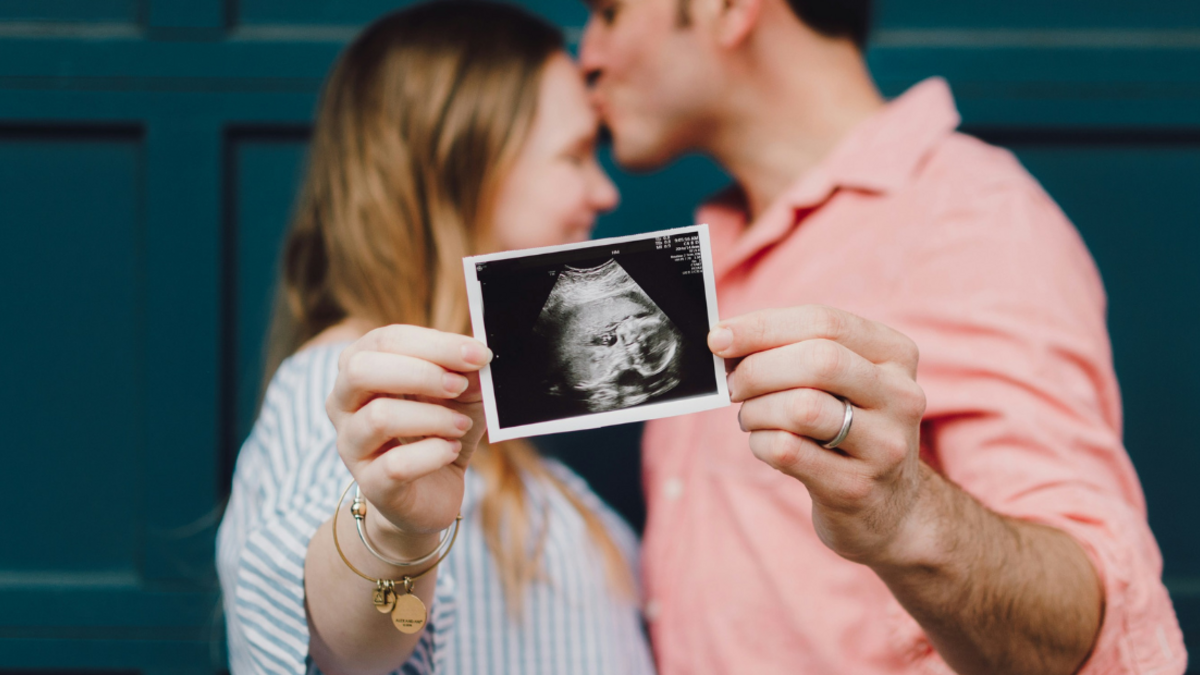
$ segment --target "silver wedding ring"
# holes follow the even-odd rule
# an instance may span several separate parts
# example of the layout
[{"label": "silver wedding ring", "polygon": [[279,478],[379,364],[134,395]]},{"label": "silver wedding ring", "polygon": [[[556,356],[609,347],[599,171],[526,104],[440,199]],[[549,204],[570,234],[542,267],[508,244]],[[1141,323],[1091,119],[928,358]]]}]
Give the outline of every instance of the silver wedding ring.
[{"label": "silver wedding ring", "polygon": [[850,431],[853,420],[853,408],[849,400],[841,399],[845,406],[843,423],[839,432],[834,438],[827,442],[822,444],[822,447],[829,449],[834,449],[844,442]]}]

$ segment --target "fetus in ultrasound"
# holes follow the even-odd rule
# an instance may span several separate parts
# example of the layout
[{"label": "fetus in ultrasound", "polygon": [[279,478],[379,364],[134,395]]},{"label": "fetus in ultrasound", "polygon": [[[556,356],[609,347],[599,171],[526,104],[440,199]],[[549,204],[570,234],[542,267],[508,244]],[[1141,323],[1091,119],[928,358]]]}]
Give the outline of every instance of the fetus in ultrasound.
[{"label": "fetus in ultrasound", "polygon": [[533,328],[547,349],[547,385],[550,395],[581,404],[589,413],[632,407],[679,385],[683,349],[681,332],[660,308],[614,259],[586,270],[567,267],[560,274]]}]

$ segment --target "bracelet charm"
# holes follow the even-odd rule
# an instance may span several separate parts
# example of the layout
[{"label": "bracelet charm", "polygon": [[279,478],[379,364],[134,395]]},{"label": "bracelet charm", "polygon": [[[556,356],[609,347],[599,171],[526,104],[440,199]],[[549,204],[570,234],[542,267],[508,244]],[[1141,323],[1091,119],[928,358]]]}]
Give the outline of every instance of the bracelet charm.
[{"label": "bracelet charm", "polygon": [[396,597],[394,589],[394,582],[390,580],[379,579],[373,597],[373,602],[377,610],[381,613],[389,613],[394,609]]},{"label": "bracelet charm", "polygon": [[406,576],[403,581],[405,592],[394,599],[394,608],[391,613],[392,624],[402,633],[411,634],[418,632],[424,627],[427,617],[427,610],[423,602],[415,595],[411,593],[412,579]]},{"label": "bracelet charm", "polygon": [[[406,634],[414,634],[424,629],[428,616],[428,611],[423,601],[412,592],[414,581],[428,574],[444,560],[456,540],[462,516],[458,515],[447,533],[434,551],[421,560],[437,557],[427,569],[415,575],[405,575],[400,580],[378,579],[368,576],[354,566],[342,550],[338,539],[337,516],[349,490],[357,484],[351,482],[341,494],[336,505],[331,525],[333,544],[339,556],[350,570],[364,579],[376,583],[371,597],[375,609],[382,614],[390,614],[392,624],[399,631]],[[355,521],[364,544],[370,552],[383,561],[398,566],[414,566],[418,561],[390,561],[378,554],[365,537],[362,525],[366,515],[366,504],[359,495],[349,509]],[[398,594],[395,587],[397,582],[402,583],[402,593]]]}]

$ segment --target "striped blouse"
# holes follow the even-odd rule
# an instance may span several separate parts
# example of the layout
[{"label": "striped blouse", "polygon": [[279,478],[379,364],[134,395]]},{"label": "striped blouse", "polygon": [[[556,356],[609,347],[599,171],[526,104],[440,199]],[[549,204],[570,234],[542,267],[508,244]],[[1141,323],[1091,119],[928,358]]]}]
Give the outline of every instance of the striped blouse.
[{"label": "striped blouse", "polygon": [[[307,545],[317,528],[330,517],[336,498],[351,478],[335,449],[335,432],[323,406],[336,378],[338,357],[345,343],[308,348],[283,363],[269,386],[260,415],[238,458],[230,501],[218,534],[217,563],[224,599],[232,675],[319,672],[308,657],[308,630],[304,606],[303,567]],[[527,588],[521,615],[514,618],[506,604],[498,571],[484,541],[478,511],[484,487],[480,475],[466,471],[462,527],[456,545],[440,568],[428,624],[411,658],[397,667],[396,673],[629,674],[652,674],[654,670],[636,602],[611,591],[602,557],[591,543],[583,518],[555,488],[537,481],[527,481],[530,510],[537,528],[545,527],[543,561],[544,577]],[[558,462],[544,460],[580,498],[598,512],[632,566],[638,543],[632,531],[590,491],[585,482]],[[370,585],[365,581],[361,598],[346,600],[369,602]]]}]

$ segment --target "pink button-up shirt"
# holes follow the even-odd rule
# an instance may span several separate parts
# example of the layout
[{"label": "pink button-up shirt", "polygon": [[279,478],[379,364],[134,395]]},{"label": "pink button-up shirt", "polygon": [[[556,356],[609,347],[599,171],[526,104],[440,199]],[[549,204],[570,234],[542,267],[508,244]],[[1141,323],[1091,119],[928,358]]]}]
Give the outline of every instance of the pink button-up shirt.
[{"label": "pink button-up shirt", "polygon": [[[918,381],[929,400],[922,433],[923,459],[996,512],[1061,528],[1082,543],[1103,581],[1107,603],[1101,635],[1083,673],[1182,674],[1187,663],[1181,632],[1162,582],[1160,552],[1148,527],[1143,493],[1121,440],[1121,406],[1106,329],[1104,289],[1092,260],[1074,227],[1010,153],[955,132],[959,118],[946,82],[935,78],[919,84],[853,131],[821,164],[804,175],[751,225],[732,192],[701,209],[698,221],[710,223],[721,315],[726,318],[763,308],[822,303],[885,323],[915,339],[921,351]],[[647,609],[659,666],[664,674],[832,674],[949,673],[923,634],[870,569],[843,560],[820,543],[811,523],[811,501],[804,486],[753,458],[733,407],[649,423],[644,438],[644,473],[649,512],[644,548]]]}]

